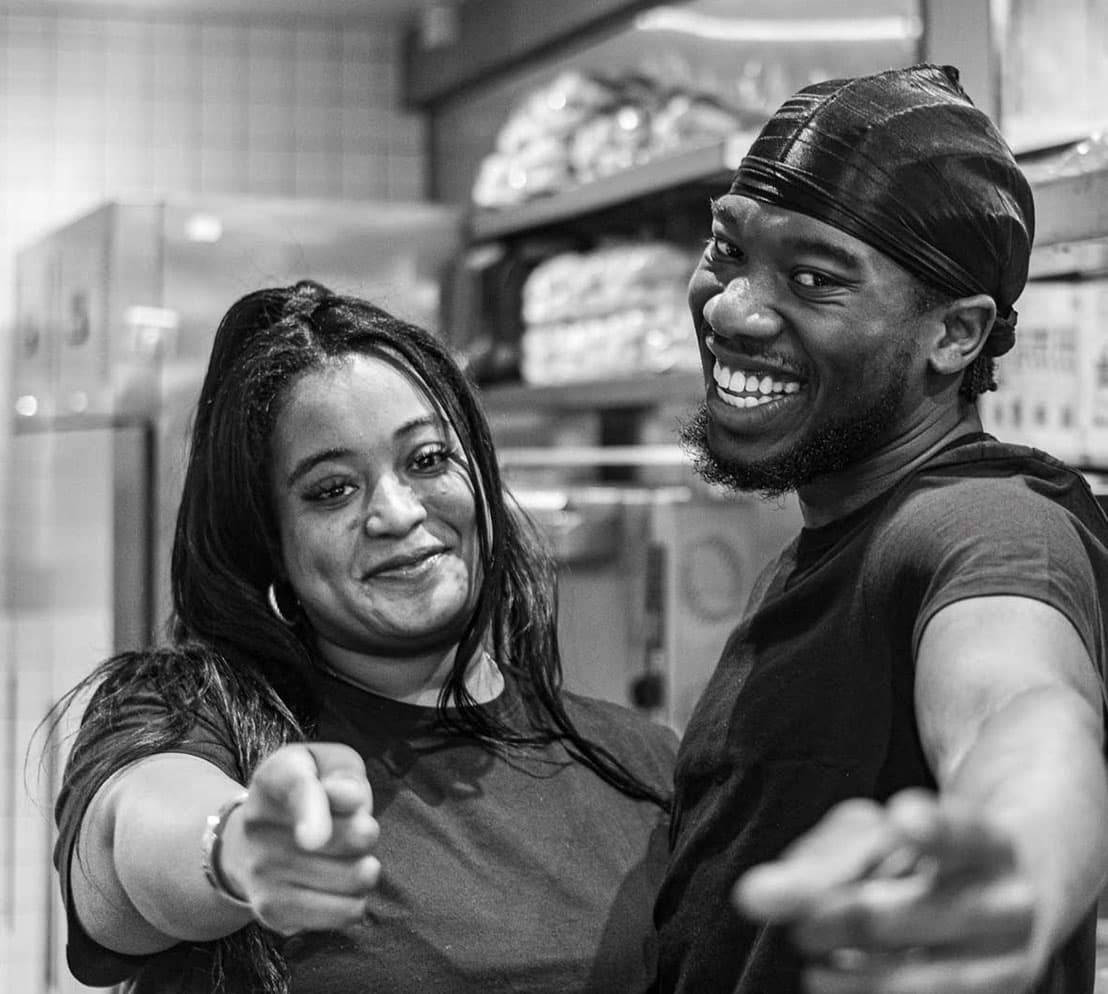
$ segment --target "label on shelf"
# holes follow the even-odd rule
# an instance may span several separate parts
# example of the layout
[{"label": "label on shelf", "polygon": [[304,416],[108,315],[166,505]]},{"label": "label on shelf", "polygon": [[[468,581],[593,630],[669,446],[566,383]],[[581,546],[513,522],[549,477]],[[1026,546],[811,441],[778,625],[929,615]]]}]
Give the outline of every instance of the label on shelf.
[{"label": "label on shelf", "polygon": [[1015,348],[997,360],[997,391],[986,394],[978,401],[985,428],[1002,439],[1035,447],[1068,462],[1082,462],[1082,381],[1079,349],[1082,344],[1083,310],[1085,302],[1079,291],[1080,283],[1056,281],[1031,282],[1017,304],[1019,315]]},{"label": "label on shelf", "polygon": [[1079,350],[1080,440],[1084,466],[1108,467],[1108,281],[1097,280],[1073,284],[1077,298],[1080,323]]}]

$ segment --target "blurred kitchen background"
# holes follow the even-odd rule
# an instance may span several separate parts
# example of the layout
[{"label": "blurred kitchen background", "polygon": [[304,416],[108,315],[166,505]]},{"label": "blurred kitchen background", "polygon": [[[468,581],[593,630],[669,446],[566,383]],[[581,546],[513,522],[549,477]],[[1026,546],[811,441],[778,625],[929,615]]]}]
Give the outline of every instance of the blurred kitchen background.
[{"label": "blurred kitchen background", "polygon": [[50,862],[50,800],[62,756],[37,752],[36,726],[52,703],[106,654],[155,640],[165,618],[168,543],[190,413],[218,317],[242,292],[307,276],[368,296],[452,342],[481,386],[511,486],[544,529],[560,562],[567,684],[635,706],[680,730],[758,569],[798,524],[794,503],[722,498],[695,480],[674,440],[675,421],[703,395],[683,289],[707,228],[707,196],[721,192],[752,134],[786,95],[808,81],[926,60],[958,64],[968,93],[997,119],[1035,183],[1039,220],[1032,281],[1020,304],[1018,349],[1001,361],[1001,389],[982,402],[989,428],[1071,460],[1101,490],[1108,470],[1108,20],[1108,0],[694,0],[666,4],[596,0],[0,0],[0,411],[0,909],[0,991],[27,994],[82,990],[64,970],[64,935]]}]

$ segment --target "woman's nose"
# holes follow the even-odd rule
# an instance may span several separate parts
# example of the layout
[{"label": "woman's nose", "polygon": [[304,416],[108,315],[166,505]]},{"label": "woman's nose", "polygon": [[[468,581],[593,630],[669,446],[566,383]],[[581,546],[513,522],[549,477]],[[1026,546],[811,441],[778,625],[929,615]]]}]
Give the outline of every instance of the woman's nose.
[{"label": "woman's nose", "polygon": [[768,295],[758,282],[747,278],[733,280],[703,306],[703,315],[714,333],[724,338],[750,337],[755,338],[773,337],[780,333],[783,323],[780,314],[769,305]]},{"label": "woman's nose", "polygon": [[371,535],[405,534],[426,519],[427,513],[423,502],[410,486],[390,473],[379,479],[371,495],[367,510],[365,525],[367,533]]}]

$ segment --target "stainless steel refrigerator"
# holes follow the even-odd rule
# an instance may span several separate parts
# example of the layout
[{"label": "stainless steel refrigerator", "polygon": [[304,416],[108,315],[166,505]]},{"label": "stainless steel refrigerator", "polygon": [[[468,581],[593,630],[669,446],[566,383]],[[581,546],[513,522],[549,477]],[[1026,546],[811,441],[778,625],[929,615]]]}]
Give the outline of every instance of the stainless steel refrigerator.
[{"label": "stainless steel refrigerator", "polygon": [[0,842],[0,923],[7,945],[0,958],[8,973],[0,989],[34,992],[80,990],[63,969],[64,929],[50,867],[49,803],[61,755],[23,762],[35,725],[53,702],[111,651],[148,644],[163,624],[168,604],[168,557],[190,417],[218,319],[232,302],[246,292],[307,277],[372,299],[397,315],[444,333],[440,297],[461,240],[461,216],[437,204],[172,198],[148,202],[110,202],[24,249],[17,258],[8,471],[5,639],[2,763]]}]

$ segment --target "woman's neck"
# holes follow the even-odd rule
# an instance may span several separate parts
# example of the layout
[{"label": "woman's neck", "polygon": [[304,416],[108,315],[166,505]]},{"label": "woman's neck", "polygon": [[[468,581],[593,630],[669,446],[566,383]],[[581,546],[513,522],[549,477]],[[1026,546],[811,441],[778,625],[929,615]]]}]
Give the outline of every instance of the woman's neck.
[{"label": "woman's neck", "polygon": [[[416,706],[434,707],[450,674],[458,647],[454,645],[441,650],[415,656],[372,655],[321,641],[319,647],[324,669],[347,682],[377,695]],[[476,703],[487,703],[500,695],[504,685],[503,677],[494,660],[479,648],[469,662],[465,676],[465,688]]]}]

